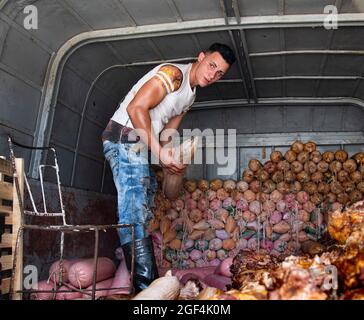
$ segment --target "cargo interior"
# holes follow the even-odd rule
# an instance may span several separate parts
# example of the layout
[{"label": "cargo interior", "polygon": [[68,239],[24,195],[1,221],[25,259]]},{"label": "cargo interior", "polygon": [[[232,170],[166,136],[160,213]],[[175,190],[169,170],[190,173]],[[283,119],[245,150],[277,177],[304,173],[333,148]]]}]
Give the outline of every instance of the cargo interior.
[{"label": "cargo interior", "polygon": [[[76,299],[129,299],[133,297],[129,289],[111,289],[123,262],[116,229],[106,227],[95,230],[92,226],[117,224],[117,198],[111,170],[103,154],[101,134],[122,99],[142,76],[161,62],[190,63],[213,42],[225,43],[235,51],[237,61],[223,78],[210,87],[197,89],[196,101],[183,120],[180,133],[187,133],[184,138],[201,134],[197,151],[200,164],[190,164],[186,172],[184,185],[177,200],[167,200],[162,190],[163,173],[156,168],[159,187],[155,200],[154,217],[150,225],[160,277],[170,269],[177,284],[170,294],[158,299],[282,299],[364,299],[364,204],[364,41],[364,1],[360,0],[95,0],[0,0],[0,165],[1,299],[69,299],[66,293],[60,297],[52,290],[71,291]],[[92,294],[93,285],[57,283],[57,261],[64,260],[65,266],[74,259],[94,259],[96,236],[98,256],[105,260],[110,273],[99,281],[108,284]],[[326,288],[313,284],[312,268],[317,268],[328,277],[325,266],[332,266],[338,273],[337,286]],[[48,292],[42,293],[21,284],[22,269],[34,270]],[[65,232],[19,228],[24,224],[35,226],[65,225],[91,227],[81,231],[72,226]],[[27,6],[37,9],[37,29],[27,29],[24,24],[31,11],[23,12]],[[24,211],[37,211],[59,214],[64,208],[65,217],[27,216],[22,219]],[[53,149],[34,149],[34,147],[54,147],[59,171],[57,176]],[[128,275],[123,274],[121,282],[128,287]],[[11,149],[20,161],[12,164]],[[290,278],[289,270],[298,272],[295,279]],[[24,196],[19,203],[19,186]],[[295,295],[290,289],[296,285]]]}]

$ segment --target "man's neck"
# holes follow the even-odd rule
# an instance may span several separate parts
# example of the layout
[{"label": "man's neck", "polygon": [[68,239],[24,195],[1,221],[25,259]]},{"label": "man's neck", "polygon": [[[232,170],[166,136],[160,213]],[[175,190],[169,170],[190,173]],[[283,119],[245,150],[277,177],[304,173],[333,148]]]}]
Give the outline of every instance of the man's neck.
[{"label": "man's neck", "polygon": [[198,64],[198,62],[194,62],[192,65],[192,66],[189,73],[189,81],[191,89],[195,88],[197,86],[196,71]]}]

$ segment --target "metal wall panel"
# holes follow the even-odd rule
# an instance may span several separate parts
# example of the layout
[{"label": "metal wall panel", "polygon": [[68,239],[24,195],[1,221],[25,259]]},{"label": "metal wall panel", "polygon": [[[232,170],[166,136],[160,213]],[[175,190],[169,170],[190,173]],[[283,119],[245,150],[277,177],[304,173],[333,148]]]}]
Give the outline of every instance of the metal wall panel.
[{"label": "metal wall panel", "polygon": [[355,80],[321,80],[317,96],[322,97],[351,97],[352,95],[353,89],[355,88],[356,82]]},{"label": "metal wall panel", "polygon": [[247,0],[238,0],[239,7],[241,16],[253,16],[270,15],[274,15],[278,14],[279,10],[279,1],[275,0],[256,0],[252,2],[253,1]]},{"label": "metal wall panel", "polygon": [[285,57],[286,65],[286,76],[311,76],[319,74],[320,70],[320,66],[323,58],[322,55],[308,54],[310,55],[299,54],[301,55],[289,55]]},{"label": "metal wall panel", "polygon": [[3,120],[10,123],[12,127],[26,130],[32,133],[35,128],[35,125],[38,111],[38,107],[41,94],[39,91],[13,76],[1,70],[0,71],[0,96],[1,106],[0,121]]},{"label": "metal wall panel", "polygon": [[79,156],[76,169],[75,181],[75,185],[79,188],[86,190],[99,191],[101,187],[103,167],[103,164],[82,156]]},{"label": "metal wall panel", "polygon": [[20,74],[40,86],[42,86],[47,68],[50,55],[38,46],[33,41],[11,27],[7,36],[1,59],[2,62],[13,69]]},{"label": "metal wall panel", "polygon": [[102,147],[101,134],[104,129],[103,127],[99,127],[92,123],[85,119],[81,134],[80,143],[80,152],[91,155],[99,159],[103,159]]},{"label": "metal wall panel", "polygon": [[343,118],[343,126],[344,130],[349,131],[364,131],[364,113],[362,108],[356,107],[348,107],[345,111]]},{"label": "metal wall panel", "polygon": [[81,116],[67,108],[59,102],[56,107],[55,114],[52,131],[51,139],[57,142],[59,142],[72,148],[76,146],[77,135],[77,131],[74,129],[79,128]]},{"label": "metal wall panel", "polygon": [[201,13],[204,19],[215,18],[220,18],[222,15],[221,9],[219,1],[194,0],[193,0],[174,0],[178,10],[183,20],[190,20],[201,19]]},{"label": "metal wall panel", "polygon": [[261,77],[278,76],[282,76],[282,64],[281,57],[279,56],[272,56],[268,57],[252,57],[251,60],[254,77]]},{"label": "metal wall panel", "polygon": [[330,32],[324,28],[288,28],[284,30],[285,40],[285,44],[286,50],[320,50],[326,49],[326,43]]},{"label": "metal wall panel", "polygon": [[253,29],[245,31],[248,48],[250,53],[264,52],[281,51],[280,38],[280,29]]},{"label": "metal wall panel", "polygon": [[364,65],[364,55],[328,55],[326,65],[324,69],[323,74],[325,76],[361,76],[362,69],[357,67]]},{"label": "metal wall panel", "polygon": [[284,126],[284,116],[282,107],[268,107],[270,106],[265,107],[255,107],[256,116],[255,127],[254,132],[258,133],[277,132],[281,131]]},{"label": "metal wall panel", "polygon": [[286,95],[289,97],[312,97],[314,92],[315,86],[315,82],[311,80],[285,80],[286,90]]},{"label": "metal wall panel", "polygon": [[335,4],[335,1],[331,0],[290,0],[285,2],[285,14],[323,14],[325,6]]}]

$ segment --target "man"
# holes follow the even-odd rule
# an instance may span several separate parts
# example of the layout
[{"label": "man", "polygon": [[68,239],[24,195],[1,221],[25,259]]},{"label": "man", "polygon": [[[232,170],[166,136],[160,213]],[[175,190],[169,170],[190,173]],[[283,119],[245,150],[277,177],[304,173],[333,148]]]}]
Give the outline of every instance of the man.
[{"label": "man", "polygon": [[[148,154],[135,147],[143,143],[158,160],[162,167],[172,174],[182,174],[186,166],[178,163],[173,158],[174,148],[163,147],[159,140],[159,136],[162,130],[169,129],[178,129],[183,117],[195,100],[197,86],[204,87],[212,84],[221,78],[235,61],[234,53],[229,47],[223,44],[215,43],[205,53],[201,52],[194,63],[186,64],[162,64],[155,67],[137,82],[122,101],[103,133],[103,145],[105,157],[109,161],[118,194],[118,207],[119,223],[134,224],[135,228],[135,264],[134,287],[136,292],[143,290],[158,276],[153,249],[152,241],[147,232],[147,224],[153,215],[150,209],[153,204],[153,198],[157,186],[154,174],[148,164]],[[130,228],[121,228],[119,232],[120,241],[123,249],[128,269],[131,269],[131,259],[132,241]]]}]

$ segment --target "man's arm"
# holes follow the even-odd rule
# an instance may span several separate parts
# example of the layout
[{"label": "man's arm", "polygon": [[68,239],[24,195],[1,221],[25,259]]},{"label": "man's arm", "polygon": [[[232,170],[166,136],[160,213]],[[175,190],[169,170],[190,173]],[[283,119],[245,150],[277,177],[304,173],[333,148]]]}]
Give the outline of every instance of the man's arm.
[{"label": "man's arm", "polygon": [[179,169],[172,160],[172,155],[168,154],[167,150],[161,148],[158,140],[153,133],[149,111],[157,106],[165,97],[169,93],[178,89],[182,81],[182,72],[176,67],[168,65],[161,68],[159,72],[142,86],[127,107],[127,111],[134,128],[142,131],[141,139],[146,143],[154,155],[163,163],[172,163],[171,167],[172,171],[179,171]]}]

